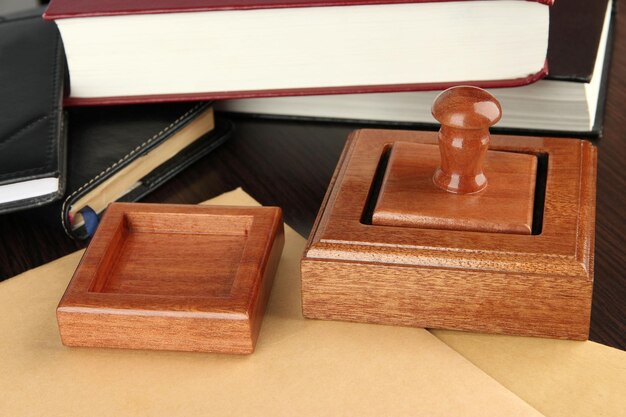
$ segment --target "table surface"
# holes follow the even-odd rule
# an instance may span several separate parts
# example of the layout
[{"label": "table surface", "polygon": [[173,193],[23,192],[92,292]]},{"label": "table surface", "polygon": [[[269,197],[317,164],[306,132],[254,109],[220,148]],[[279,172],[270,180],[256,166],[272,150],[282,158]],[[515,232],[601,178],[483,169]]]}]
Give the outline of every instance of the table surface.
[{"label": "table surface", "polygon": [[[263,205],[276,205],[283,208],[285,221],[303,235],[308,236],[348,133],[362,125],[350,124],[255,119],[247,117],[235,117],[236,131],[230,142],[198,162],[143,200],[148,202],[197,203],[240,186]],[[626,10],[622,7],[616,19],[612,59],[604,121],[604,133],[602,138],[594,141],[598,147],[597,201],[596,223],[595,274],[590,339],[611,346],[626,349],[626,277],[622,268],[626,263],[625,219],[626,199],[626,110],[626,15]],[[50,261],[83,247],[84,243],[73,241],[25,211],[0,216],[0,280]]]}]

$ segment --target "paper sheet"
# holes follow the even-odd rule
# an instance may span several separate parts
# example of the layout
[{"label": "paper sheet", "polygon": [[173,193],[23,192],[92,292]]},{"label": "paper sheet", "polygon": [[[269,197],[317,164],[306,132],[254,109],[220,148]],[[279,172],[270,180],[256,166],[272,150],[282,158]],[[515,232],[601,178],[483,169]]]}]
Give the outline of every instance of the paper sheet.
[{"label": "paper sheet", "polygon": [[436,336],[548,417],[597,417],[601,416],[622,417],[626,416],[626,352],[589,341],[583,342],[524,337],[478,334],[438,330],[432,332]]},{"label": "paper sheet", "polygon": [[[287,226],[285,247],[255,353],[249,356],[63,347],[60,341],[55,316],[55,308],[82,254],[76,253],[6,281],[0,284],[0,416],[209,416],[388,416],[540,416],[538,412],[428,332],[420,329],[302,319],[300,308],[299,261],[306,241]],[[221,204],[256,204],[239,189],[210,202]]]}]

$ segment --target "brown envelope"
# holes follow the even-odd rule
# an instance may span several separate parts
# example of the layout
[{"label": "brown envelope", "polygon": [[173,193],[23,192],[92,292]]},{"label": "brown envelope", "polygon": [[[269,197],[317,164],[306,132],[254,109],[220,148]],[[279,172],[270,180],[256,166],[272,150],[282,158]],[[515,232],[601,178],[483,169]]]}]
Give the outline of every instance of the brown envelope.
[{"label": "brown envelope", "polygon": [[587,417],[591,416],[622,417],[626,415],[626,352],[589,341],[582,342],[536,338],[466,333],[439,330],[433,332],[436,336],[544,414],[551,417]]},{"label": "brown envelope", "polygon": [[[388,416],[540,416],[538,412],[428,332],[420,329],[310,320],[303,319],[300,312],[299,261],[306,241],[291,229],[286,227],[286,244],[255,354],[249,356],[79,348],[68,348],[61,345],[55,318],[55,308],[82,253],[73,254],[4,282],[0,284],[0,416],[115,416],[130,415],[153,416],[306,416]],[[224,204],[256,204],[239,190],[210,202]]]}]

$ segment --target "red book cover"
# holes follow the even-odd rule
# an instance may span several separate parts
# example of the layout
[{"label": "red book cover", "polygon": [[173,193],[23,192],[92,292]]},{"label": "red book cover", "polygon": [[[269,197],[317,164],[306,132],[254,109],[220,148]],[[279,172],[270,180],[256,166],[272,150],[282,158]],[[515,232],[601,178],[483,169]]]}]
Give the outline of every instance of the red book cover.
[{"label": "red book cover", "polygon": [[[454,1],[452,0],[307,0],[260,0],[254,1],[236,0],[101,0],[51,0],[43,18],[51,20],[77,17],[164,13],[209,11],[226,10],[237,10],[279,8],[344,6],[367,5]],[[527,0],[549,5],[553,4],[555,0]],[[471,0],[455,0],[459,1],[473,1]]]},{"label": "red book cover", "polygon": [[[234,0],[110,0],[85,0],[81,1],[67,0],[51,0],[43,18],[50,20],[106,16],[170,13],[286,8],[356,6],[363,5],[379,5],[411,3],[431,3],[446,2],[451,0],[282,0],[258,0],[254,1]],[[266,90],[218,91],[177,94],[136,95],[128,96],[98,97],[70,97],[66,98],[65,105],[93,105],[185,101],[267,97],[332,94],[397,92],[445,89],[453,85],[464,84],[486,88],[513,87],[532,83],[547,76],[547,62],[537,72],[521,78],[492,80],[468,80],[449,82],[406,84],[362,85],[350,85],[337,87],[289,88]],[[551,6],[554,0],[526,0]],[[462,2],[469,2],[473,0],[455,0]]]}]

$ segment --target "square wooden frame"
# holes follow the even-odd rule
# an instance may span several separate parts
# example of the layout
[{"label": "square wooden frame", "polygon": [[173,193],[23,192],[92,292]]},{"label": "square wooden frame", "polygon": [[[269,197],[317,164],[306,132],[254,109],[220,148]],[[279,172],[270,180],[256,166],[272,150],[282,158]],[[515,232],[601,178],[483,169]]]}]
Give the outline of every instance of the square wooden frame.
[{"label": "square wooden frame", "polygon": [[[244,207],[119,203],[113,203],[108,208],[68,287],[57,308],[57,317],[63,344],[70,346],[83,346],[237,353],[253,353],[284,241],[281,209],[274,207]],[[193,265],[197,250],[187,257],[166,261],[174,264],[166,269],[171,279],[164,281],[159,279],[166,274],[161,261],[161,270],[147,266],[134,275],[144,276],[131,290],[106,290],[108,281],[114,273],[122,274],[126,266],[118,264],[130,261],[124,250],[137,250],[135,260],[148,250],[153,256],[166,255],[171,250],[164,238],[171,235],[192,245],[202,243],[205,258],[192,273],[180,266],[187,261]],[[202,282],[221,264],[216,258],[224,250],[212,242],[218,236],[232,238],[243,245],[234,257],[220,262],[232,263],[229,268],[220,267],[231,272],[219,294],[189,294],[197,283],[200,292]],[[143,236],[141,245],[129,245],[134,234]],[[175,279],[188,280],[187,284],[177,284]],[[154,293],[159,285],[168,287]],[[137,267],[129,264],[127,270]]]},{"label": "square wooden frame", "polygon": [[490,149],[547,156],[548,163],[541,234],[527,235],[427,229],[366,224],[363,220],[381,158],[389,146],[397,141],[436,144],[436,132],[361,130],[353,133],[348,140],[311,233],[301,264],[303,313],[308,318],[343,320],[425,327],[577,339],[586,339],[588,335],[593,277],[593,259],[595,206],[596,150],[589,142],[570,139],[506,136],[492,136]]}]

